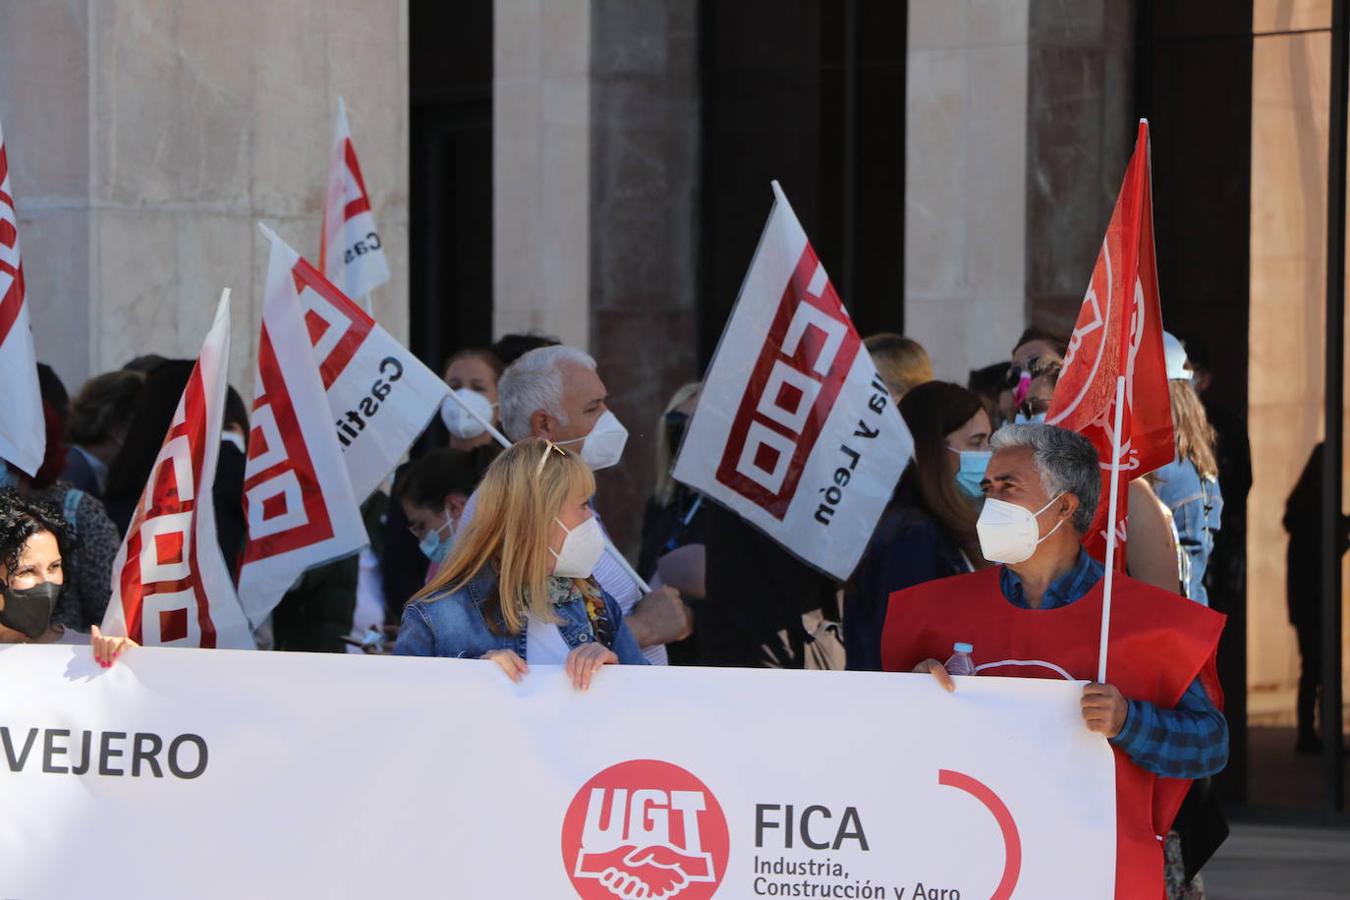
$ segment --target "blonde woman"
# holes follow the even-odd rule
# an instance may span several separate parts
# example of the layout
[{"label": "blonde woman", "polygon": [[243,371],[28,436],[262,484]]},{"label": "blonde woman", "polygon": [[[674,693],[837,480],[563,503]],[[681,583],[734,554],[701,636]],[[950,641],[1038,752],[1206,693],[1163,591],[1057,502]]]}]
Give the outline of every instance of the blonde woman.
[{"label": "blonde woman", "polygon": [[434,579],[407,604],[394,652],[401,655],[491,659],[516,683],[529,672],[529,664],[562,664],[575,689],[586,690],[597,671],[606,664],[640,665],[646,662],[624,621],[619,605],[596,585],[590,574],[606,548],[603,535],[589,503],[595,487],[591,469],[577,454],[544,440],[524,440],[503,453],[489,467],[478,489],[476,510]]}]

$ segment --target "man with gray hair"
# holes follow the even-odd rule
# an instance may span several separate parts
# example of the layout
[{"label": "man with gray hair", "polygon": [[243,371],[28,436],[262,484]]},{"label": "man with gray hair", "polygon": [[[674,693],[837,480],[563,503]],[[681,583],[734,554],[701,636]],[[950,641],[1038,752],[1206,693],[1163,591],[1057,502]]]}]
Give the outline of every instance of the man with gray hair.
[{"label": "man with gray hair", "polygon": [[[498,382],[498,400],[503,432],[512,441],[539,437],[573,449],[595,470],[615,465],[621,458],[628,432],[607,406],[608,395],[593,358],[577,348],[559,345],[530,350],[509,366]],[[611,545],[597,564],[593,573],[596,581],[623,609],[630,630],[652,664],[667,664],[665,644],[687,638],[692,630],[692,616],[677,590],[663,586],[644,596]],[[476,498],[470,498],[458,525],[460,532],[472,517]]]},{"label": "man with gray hair", "polygon": [[1108,739],[1117,756],[1117,891],[1117,897],[1163,896],[1163,860],[1158,836],[1167,834],[1191,780],[1215,774],[1226,765],[1229,741],[1213,659],[1225,617],[1183,598],[1118,573],[1114,577],[1107,660],[1108,684],[1096,683],[1103,604],[1103,565],[1082,549],[1081,540],[1092,524],[1103,484],[1102,465],[1092,444],[1082,435],[1040,423],[1003,426],[991,439],[992,453],[982,484],[986,500],[976,526],[983,555],[993,566],[891,594],[882,642],[883,666],[889,671],[929,673],[949,692],[958,689],[943,660],[959,642],[969,661],[956,654],[948,665],[970,664],[978,674],[1087,680],[1079,705],[1087,729]]}]

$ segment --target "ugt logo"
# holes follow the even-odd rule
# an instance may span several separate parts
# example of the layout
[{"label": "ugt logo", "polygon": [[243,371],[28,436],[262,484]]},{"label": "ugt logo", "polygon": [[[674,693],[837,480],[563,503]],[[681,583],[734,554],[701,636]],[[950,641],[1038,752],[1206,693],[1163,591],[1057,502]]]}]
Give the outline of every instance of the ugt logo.
[{"label": "ugt logo", "polygon": [[729,835],[724,813],[713,794],[695,775],[673,764],[654,760],[632,760],[612,766],[592,777],[576,794],[565,815],[562,834],[563,861],[575,889],[583,900],[607,900],[612,897],[654,900],[679,896],[684,900],[704,900],[713,896],[725,874],[729,851]]}]

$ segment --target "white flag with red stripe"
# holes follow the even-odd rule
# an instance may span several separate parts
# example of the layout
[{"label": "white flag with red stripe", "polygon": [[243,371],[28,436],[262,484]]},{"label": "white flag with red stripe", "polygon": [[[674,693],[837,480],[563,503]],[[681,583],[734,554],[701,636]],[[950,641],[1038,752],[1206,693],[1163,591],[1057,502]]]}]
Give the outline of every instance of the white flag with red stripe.
[{"label": "white flag with red stripe", "polygon": [[673,476],[737,513],[806,562],[842,580],[850,577],[911,455],[912,438],[795,214],[775,181],[775,204],[704,382],[699,404],[679,454]]},{"label": "white flag with red stripe", "polygon": [[252,633],[242,611],[218,543],[212,492],[220,446],[230,345],[229,289],[222,293],[216,315],[113,565],[112,594],[101,629],[110,634],[129,637],[142,645],[242,649],[255,649]]},{"label": "white flag with red stripe", "polygon": [[278,238],[273,240],[284,249],[328,400],[333,430],[339,443],[356,499],[362,502],[387,478],[436,413],[449,390],[446,383],[309,263]]},{"label": "white flag with red stripe", "polygon": [[364,298],[390,278],[389,268],[353,143],[343,100],[339,98],[335,143],[328,172],[319,260],[319,266],[329,281],[348,297]]},{"label": "white flag with red stripe", "polygon": [[342,451],[330,423],[323,384],[301,310],[298,286],[293,276],[294,253],[266,228],[262,230],[272,240],[261,327],[244,487],[247,534],[239,572],[239,594],[243,610],[257,628],[307,569],[354,553],[367,543],[365,528],[342,457]]},{"label": "white flag with red stripe", "polygon": [[27,305],[14,199],[10,179],[3,129],[0,127],[0,383],[3,387],[4,413],[0,417],[0,457],[30,475],[35,475],[44,460],[46,435],[36,368],[36,360]]}]

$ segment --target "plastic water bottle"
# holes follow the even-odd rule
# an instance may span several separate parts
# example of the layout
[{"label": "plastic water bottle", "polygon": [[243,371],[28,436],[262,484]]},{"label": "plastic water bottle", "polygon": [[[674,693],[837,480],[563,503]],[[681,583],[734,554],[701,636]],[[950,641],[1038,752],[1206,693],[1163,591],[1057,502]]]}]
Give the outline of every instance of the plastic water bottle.
[{"label": "plastic water bottle", "polygon": [[954,652],[944,665],[948,674],[954,676],[973,676],[977,674],[976,668],[970,655],[973,651],[973,645],[966,642],[955,642],[953,647]]}]

